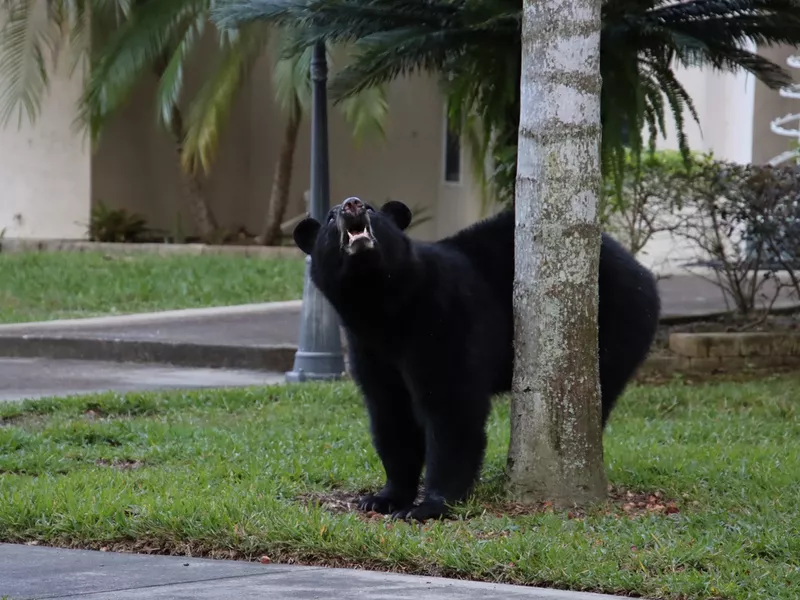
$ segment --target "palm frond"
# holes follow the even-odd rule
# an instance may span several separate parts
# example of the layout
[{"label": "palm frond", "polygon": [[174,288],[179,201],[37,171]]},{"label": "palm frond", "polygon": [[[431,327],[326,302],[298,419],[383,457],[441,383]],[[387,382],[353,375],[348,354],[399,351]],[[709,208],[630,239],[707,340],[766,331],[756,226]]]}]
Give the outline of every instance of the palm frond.
[{"label": "palm frond", "polygon": [[[288,52],[287,48],[292,44],[294,32],[291,28],[278,29],[275,38],[275,50],[272,74],[272,80],[276,103],[283,110],[292,118],[298,116],[295,111],[305,112],[310,108],[311,94],[310,66],[313,52],[311,47],[300,48],[295,52]],[[330,65],[330,49],[326,47],[326,53]]]},{"label": "palm frond", "polygon": [[254,63],[268,42],[268,31],[259,22],[243,27],[230,36],[221,47],[214,67],[191,104],[186,125],[186,130],[181,159],[183,168],[193,173],[202,169],[208,172],[218,149],[218,141],[236,98]]},{"label": "palm frond", "polygon": [[[23,114],[26,113],[30,122],[34,122],[41,109],[41,101],[49,83],[49,71],[52,67],[61,27],[49,19],[47,7],[39,2],[28,0],[9,0],[4,6],[6,18],[0,30],[0,81],[2,85],[0,92],[0,121],[6,126],[14,114],[18,112],[18,126],[21,126]],[[48,50],[51,58],[48,62]]]},{"label": "palm frond", "polygon": [[[91,75],[83,94],[79,119],[91,127],[92,137],[96,137],[107,119],[126,103],[146,72],[151,71],[179,42],[201,13],[207,9],[208,0],[144,0],[134,7],[129,17],[110,37],[108,42],[93,60]],[[170,93],[175,95],[175,90],[171,88]]]},{"label": "palm frond", "polygon": [[357,143],[363,139],[374,136],[382,139],[386,137],[386,125],[389,109],[386,86],[381,85],[367,88],[343,100],[341,106],[345,121],[350,127],[354,138]]},{"label": "palm frond", "polygon": [[[211,10],[211,20],[220,28],[224,29],[255,21],[264,21],[276,25],[293,27],[297,29],[316,29],[324,32],[327,39],[336,42],[354,41],[374,33],[396,28],[415,26],[440,27],[477,5],[488,5],[490,0],[469,1],[461,0],[374,0],[367,2],[360,0],[224,0]],[[509,0],[503,0],[493,3],[498,6]]]},{"label": "palm frond", "polygon": [[171,124],[171,120],[174,113],[173,108],[178,105],[184,82],[185,65],[187,59],[195,48],[198,40],[202,37],[207,21],[207,15],[203,12],[199,12],[191,21],[186,24],[179,42],[172,52],[168,62],[160,75],[159,83],[156,94],[156,103],[157,113],[163,124],[168,128]]},{"label": "palm frond", "polygon": [[[311,45],[300,41],[306,39],[301,31],[293,27],[278,30],[276,58],[273,68],[273,86],[278,105],[293,118],[298,117],[294,111],[307,112],[311,106],[311,87],[310,71],[313,49]],[[339,106],[356,142],[366,137],[376,135],[381,138],[386,136],[385,127],[389,109],[385,85],[364,85],[361,89],[344,97]],[[328,66],[332,71],[336,68],[332,43],[328,41],[325,45]]]}]

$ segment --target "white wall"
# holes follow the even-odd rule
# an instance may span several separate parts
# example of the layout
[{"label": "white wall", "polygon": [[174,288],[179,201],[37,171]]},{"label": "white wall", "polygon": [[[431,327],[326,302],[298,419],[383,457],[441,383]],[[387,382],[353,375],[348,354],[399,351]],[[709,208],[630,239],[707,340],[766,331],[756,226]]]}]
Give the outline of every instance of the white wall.
[{"label": "white wall", "polygon": [[[754,109],[756,81],[752,75],[742,72],[736,74],[716,72],[708,68],[687,68],[675,66],[676,76],[691,97],[699,119],[699,125],[688,112],[684,113],[685,124],[684,128],[691,151],[711,152],[719,159],[746,164],[753,160],[754,138]],[[647,267],[662,275],[686,272],[683,263],[695,261],[701,254],[695,245],[668,232],[655,234],[637,256]],[[666,139],[659,137],[656,144],[659,149],[678,149],[675,124],[671,114],[666,114],[666,122],[668,133]]]},{"label": "white wall", "polygon": [[52,69],[49,92],[42,102],[41,111],[33,127],[24,112],[21,121],[14,117],[0,133],[0,180],[2,184],[0,195],[0,232],[9,237],[77,239],[85,237],[90,214],[90,162],[88,137],[77,135],[73,125],[76,103],[82,88],[82,72],[78,71],[69,79],[69,62],[66,57]]},{"label": "white wall", "polygon": [[[753,113],[756,80],[752,75],[742,72],[737,74],[716,72],[708,68],[687,68],[675,66],[676,75],[692,99],[700,121],[699,126],[688,111],[684,112],[685,130],[691,150],[703,152],[712,151],[717,158],[741,163],[751,163],[753,152]],[[659,137],[656,144],[661,149],[678,149],[674,123],[671,114],[666,114],[666,121],[668,132],[666,139]]]}]

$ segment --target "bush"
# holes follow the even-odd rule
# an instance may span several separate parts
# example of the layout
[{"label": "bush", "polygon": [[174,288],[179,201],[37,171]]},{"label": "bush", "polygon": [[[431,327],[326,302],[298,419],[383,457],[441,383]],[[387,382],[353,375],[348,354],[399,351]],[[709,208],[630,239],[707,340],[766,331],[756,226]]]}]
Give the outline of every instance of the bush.
[{"label": "bush", "polygon": [[628,155],[624,174],[619,187],[609,178],[604,180],[598,213],[602,226],[627,247],[635,256],[656,233],[674,230],[674,221],[668,218],[675,210],[680,208],[682,199],[673,194],[675,178],[690,175],[695,163],[706,159],[694,155],[687,164],[679,151],[660,151],[643,154],[639,165],[634,164],[632,155]]},{"label": "bush", "polygon": [[662,151],[644,155],[638,168],[629,161],[620,189],[605,182],[599,213],[603,225],[636,255],[657,232],[670,232],[674,238],[687,240],[698,250],[695,265],[710,267],[713,273],[712,280],[741,315],[748,315],[755,310],[759,297],[771,308],[781,292],[789,287],[794,295],[800,297],[800,283],[794,271],[800,266],[800,166],[741,165],[714,159],[712,154],[693,154],[688,162],[684,162],[679,152]]},{"label": "bush", "polygon": [[92,207],[88,234],[91,241],[120,243],[125,242],[137,242],[148,232],[145,219],[136,214],[132,214],[124,209],[110,209],[103,202],[99,202]]},{"label": "bush", "polygon": [[741,314],[748,315],[755,309],[757,298],[764,297],[771,308],[781,291],[789,286],[795,296],[800,295],[800,284],[794,271],[800,258],[800,166],[742,165],[720,161],[708,161],[699,165],[691,174],[678,177],[674,180],[673,193],[679,194],[691,211],[683,215],[675,232],[693,242],[701,250],[700,263],[713,269],[715,281]]}]

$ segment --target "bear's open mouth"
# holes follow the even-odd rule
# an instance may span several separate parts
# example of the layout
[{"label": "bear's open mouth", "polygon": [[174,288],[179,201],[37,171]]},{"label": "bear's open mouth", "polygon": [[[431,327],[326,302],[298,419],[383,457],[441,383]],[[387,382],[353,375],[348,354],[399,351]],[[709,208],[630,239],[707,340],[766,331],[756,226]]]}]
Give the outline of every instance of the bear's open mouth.
[{"label": "bear's open mouth", "polygon": [[362,250],[374,248],[375,242],[368,216],[364,213],[359,215],[347,215],[341,214],[338,220],[338,224],[341,236],[341,242],[342,248],[350,254]]},{"label": "bear's open mouth", "polygon": [[360,239],[364,239],[371,242],[371,236],[367,226],[365,225],[362,230],[355,229],[355,231],[351,230],[347,230],[348,238],[348,242],[350,246],[356,241]]}]

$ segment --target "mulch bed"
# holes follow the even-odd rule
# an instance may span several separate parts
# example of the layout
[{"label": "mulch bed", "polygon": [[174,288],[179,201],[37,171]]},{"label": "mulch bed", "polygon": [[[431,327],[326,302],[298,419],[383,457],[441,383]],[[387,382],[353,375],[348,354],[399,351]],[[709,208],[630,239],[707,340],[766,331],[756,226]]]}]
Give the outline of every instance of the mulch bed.
[{"label": "mulch bed", "polygon": [[[601,509],[604,514],[619,517],[635,518],[651,515],[672,515],[680,512],[677,500],[666,498],[662,491],[634,491],[609,485],[608,499]],[[373,512],[362,512],[357,509],[358,500],[364,491],[331,490],[324,492],[313,492],[299,495],[296,500],[303,504],[312,504],[334,514],[352,513],[363,521],[391,520],[389,516]],[[532,505],[505,501],[481,503],[481,513],[467,515],[467,517],[491,514],[497,517],[513,517],[544,513],[551,513],[555,511],[552,502],[544,502]],[[585,511],[574,509],[565,512],[568,519],[583,519],[586,515]]]}]

